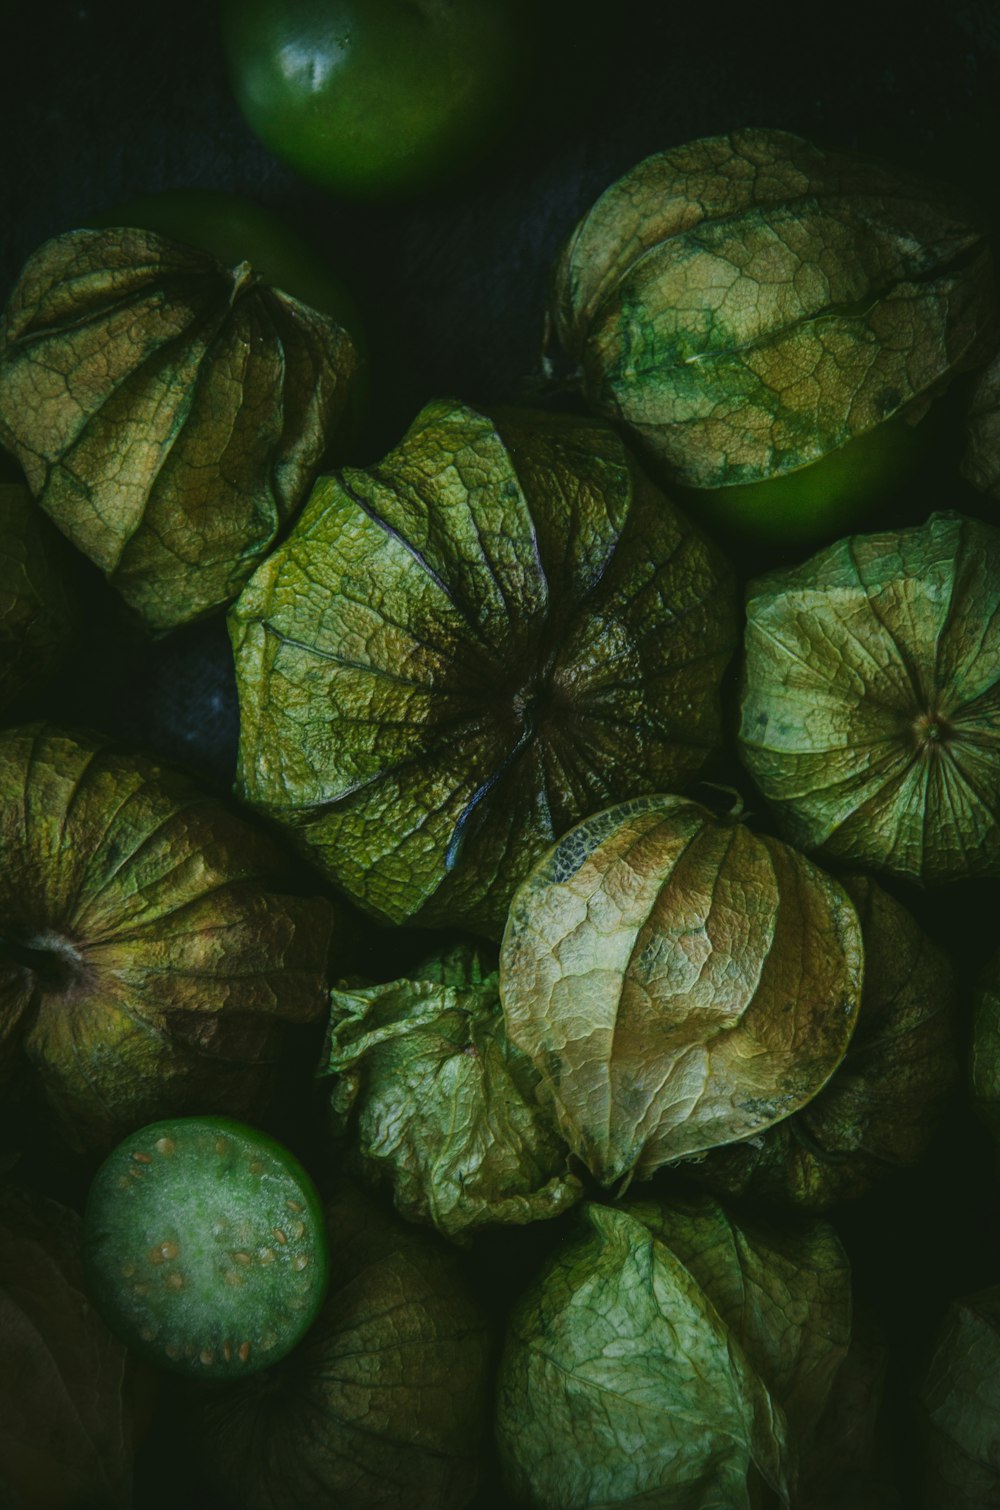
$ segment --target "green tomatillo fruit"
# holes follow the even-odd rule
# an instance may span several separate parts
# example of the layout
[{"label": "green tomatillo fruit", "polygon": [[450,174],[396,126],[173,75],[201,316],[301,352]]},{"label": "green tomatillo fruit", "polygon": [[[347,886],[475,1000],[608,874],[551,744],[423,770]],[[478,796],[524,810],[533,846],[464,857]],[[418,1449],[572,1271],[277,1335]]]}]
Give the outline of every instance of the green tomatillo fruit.
[{"label": "green tomatillo fruit", "polygon": [[152,231],[171,240],[197,247],[228,268],[248,261],[268,284],[327,316],[348,331],[356,346],[361,344],[360,317],[348,289],[318,250],[269,209],[245,197],[224,191],[191,186],[171,189],[122,202],[87,218],[87,225],[94,228],[130,227]]},{"label": "green tomatillo fruit", "polygon": [[374,199],[418,193],[460,172],[499,132],[516,107],[530,31],[530,7],[517,0],[309,0],[226,0],[222,8],[223,36],[234,93],[249,124],[267,147],[307,178],[335,194]]},{"label": "green tomatillo fruit", "polygon": [[138,1130],[117,1146],[99,1168],[88,1195],[82,1247],[90,1291],[109,1326],[130,1348],[161,1367],[200,1378],[235,1379],[269,1366],[290,1351],[306,1332],[323,1300],[328,1273],[323,1211],[311,1178],[288,1150],[258,1129],[223,1118],[199,1117],[160,1121]]},{"label": "green tomatillo fruit", "polygon": [[1000,871],[1000,721],[1000,531],[970,518],[942,513],[920,526],[843,539],[793,569],[771,572],[749,584],[740,737],[741,754],[788,840],[808,850],[927,884]]},{"label": "green tomatillo fruit", "polygon": [[469,927],[498,937],[513,890],[545,848],[583,814],[635,793],[683,787],[721,742],[720,684],[736,636],[735,589],[727,563],[647,479],[610,428],[590,419],[512,410],[488,415],[451,401],[425,407],[400,444],[369,470],[343,469],[319,481],[296,528],[256,573],[230,614],[240,705],[238,791],[255,808],[284,827],[304,853],[365,909],[387,922]]},{"label": "green tomatillo fruit", "polygon": [[0,735],[0,1084],[30,1078],[59,1118],[66,1144],[102,1151],[125,1133],[157,1117],[198,1111],[257,1116],[267,1103],[278,1062],[293,1042],[295,1025],[318,1021],[325,1012],[327,952],[337,913],[325,899],[303,892],[293,866],[271,841],[186,777],[94,736],[32,724]]},{"label": "green tomatillo fruit", "polygon": [[825,151],[783,131],[750,128],[684,145],[645,159],[605,192],[572,233],[557,268],[549,331],[590,408],[625,425],[670,481],[705,490],[752,484],[806,467],[937,391],[957,370],[978,360],[995,314],[991,255],[983,229],[940,188],[845,154]]},{"label": "green tomatillo fruit", "polygon": [[712,530],[724,544],[734,547],[754,541],[771,548],[810,547],[832,539],[864,521],[885,502],[895,497],[917,470],[930,445],[935,427],[928,416],[915,425],[898,415],[851,440],[804,467],[755,482],[716,488],[678,489],[677,497],[695,520]]},{"label": "green tomatillo fruit", "polygon": [[835,1071],[848,1046],[860,1005],[863,950],[858,915],[841,886],[787,845],[680,797],[654,795],[619,804],[576,825],[537,863],[514,897],[500,953],[500,989],[509,1039],[530,1059],[540,1076],[539,1099],[550,1108],[567,1143],[603,1186],[649,1177],[662,1165],[762,1132],[810,1100]]},{"label": "green tomatillo fruit", "polygon": [[208,614],[233,598],[299,507],[344,413],[358,359],[352,340],[336,321],[266,283],[246,259],[230,267],[204,251],[138,228],[74,230],[47,243],[29,259],[10,297],[0,330],[0,438],[19,459],[33,494],[65,535],[98,566],[148,628],[157,633]]}]

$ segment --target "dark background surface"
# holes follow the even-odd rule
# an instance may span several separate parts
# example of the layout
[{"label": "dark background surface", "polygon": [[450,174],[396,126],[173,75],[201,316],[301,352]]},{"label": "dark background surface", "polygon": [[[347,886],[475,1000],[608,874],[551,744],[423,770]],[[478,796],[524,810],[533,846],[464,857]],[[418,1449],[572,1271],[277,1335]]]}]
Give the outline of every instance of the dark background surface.
[{"label": "dark background surface", "polygon": [[[114,203],[167,187],[197,185],[243,193],[278,211],[327,255],[362,306],[369,335],[374,416],[361,447],[373,458],[397,440],[424,402],[448,394],[476,402],[516,396],[536,368],[550,270],[563,238],[598,193],[638,159],[658,149],[744,125],[781,126],[823,143],[877,154],[964,187],[990,225],[1000,220],[1000,13],[991,3],[840,6],[820,33],[807,24],[805,6],[759,19],[754,7],[711,3],[619,5],[613,11],[556,0],[541,6],[540,64],[529,99],[517,111],[505,143],[487,165],[452,190],[408,206],[374,208],[338,203],[301,181],[255,142],[231,99],[211,6],[187,0],[155,4],[7,0],[0,8],[4,84],[0,92],[0,297],[37,244]],[[889,1422],[903,1504],[912,1505],[919,1471],[909,1446],[909,1378],[949,1297],[1000,1280],[1000,1221],[991,1151],[966,1110],[959,1104],[925,1165],[833,1217],[853,1259],[859,1294],[877,1310],[893,1345]],[[77,568],[89,608],[73,664],[32,712],[89,724],[184,763],[223,789],[231,778],[238,722],[227,639],[221,617],[152,643],[138,634],[94,572]],[[966,997],[976,970],[996,944],[1000,886],[984,883],[906,899],[959,965]],[[198,1482],[178,1451],[168,1409],[154,1428],[140,1463],[137,1502],[142,1509],[200,1503]],[[551,1237],[547,1232],[480,1239],[473,1268],[487,1301],[498,1315]],[[891,501],[896,515],[918,524],[936,507],[996,514],[957,477],[955,448],[943,443],[905,498]]]}]

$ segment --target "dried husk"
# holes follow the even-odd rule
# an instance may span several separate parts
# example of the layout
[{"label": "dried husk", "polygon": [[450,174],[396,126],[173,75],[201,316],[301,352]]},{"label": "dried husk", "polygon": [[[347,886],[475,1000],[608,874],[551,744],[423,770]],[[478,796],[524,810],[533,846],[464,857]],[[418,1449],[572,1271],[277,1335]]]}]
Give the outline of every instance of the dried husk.
[{"label": "dried husk", "polygon": [[41,506],[75,545],[94,561],[149,628],[159,632],[197,618],[232,600],[301,504],[342,412],[357,359],[350,337],[334,321],[264,283],[247,262],[228,269],[207,254],[147,231],[120,228],[72,231],[46,243],[27,263],[11,295],[0,331],[0,439],[16,455]]},{"label": "dried husk", "polygon": [[972,1031],[970,1073],[972,1105],[977,1115],[990,1134],[1000,1160],[1000,951],[993,954],[980,974],[976,985]]},{"label": "dried husk", "polygon": [[132,1500],[134,1367],[123,1345],[110,1334],[87,1295],[80,1256],[80,1218],[71,1209],[9,1186],[0,1190],[0,1503],[12,1510],[79,1510],[83,1506],[101,1506],[103,1510],[129,1510]]},{"label": "dried husk", "polygon": [[784,131],[750,128],[688,144],[647,158],[606,191],[576,227],[557,266],[551,318],[554,332],[594,411],[625,423],[671,478],[700,489],[748,483],[803,467],[899,412],[981,357],[985,335],[995,318],[991,258],[984,230],[949,193],[896,170],[817,147]]},{"label": "dried husk", "polygon": [[0,483],[0,700],[0,712],[4,711],[29,690],[38,688],[55,672],[72,638],[73,618],[57,553],[58,537],[22,485]]},{"label": "dried husk", "polygon": [[920,1481],[922,1510],[990,1510],[1000,1503],[1000,1286],[989,1287],[952,1303],[939,1327],[935,1347],[919,1387],[920,1417],[918,1424],[922,1460]]},{"label": "dried husk", "polygon": [[720,683],[736,634],[734,588],[728,567],[648,480],[607,426],[581,418],[513,411],[490,417],[458,403],[428,405],[396,449],[369,471],[347,469],[320,480],[289,538],[256,573],[230,614],[240,705],[239,792],[251,805],[287,829],[303,852],[359,905],[386,922],[468,927],[498,937],[514,889],[540,853],[580,816],[621,797],[688,783],[721,740]]},{"label": "dried husk", "polygon": [[966,424],[966,448],[961,465],[962,474],[979,489],[995,498],[1000,498],[1000,353],[976,378],[969,397]]},{"label": "dried husk", "polygon": [[500,953],[500,987],[509,1038],[532,1060],[541,1077],[540,1095],[553,1110],[564,1139],[601,1184],[647,1177],[663,1164],[759,1133],[808,1102],[832,1075],[847,1049],[862,995],[862,942],[858,916],[842,887],[789,847],[680,797],[657,796],[623,803],[579,824],[540,861],[515,896]]},{"label": "dried husk", "polygon": [[342,1181],[326,1205],[331,1261],[331,1287],[321,1312],[301,1345],[278,1365],[246,1383],[199,1395],[195,1402],[207,1471],[226,1496],[247,1510],[415,1510],[461,1510],[475,1495],[488,1398],[489,1334],[454,1254],[435,1238],[386,1215]]},{"label": "dried husk", "polygon": [[860,916],[864,953],[864,984],[858,1020],[846,1052],[828,1084],[798,1112],[747,1143],[715,1150],[698,1166],[697,1175],[715,1190],[822,1211],[837,1202],[859,1196],[895,1170],[917,1163],[926,1151],[954,1094],[959,1074],[955,1043],[956,985],[953,967],[902,905],[866,876],[840,877]]},{"label": "dried husk", "polygon": [[1000,530],[957,514],[934,514],[924,525],[838,541],[800,566],[761,577],[748,588],[740,752],[788,840],[802,848],[926,884],[998,872],[1000,852]]},{"label": "dried husk", "polygon": [[850,1346],[836,1374],[809,1449],[802,1459],[802,1487],[794,1502],[795,1510],[902,1510],[902,1502],[892,1482],[892,1454],[883,1410],[890,1353],[884,1336],[872,1312],[853,1307]]},{"label": "dried husk", "polygon": [[391,1186],[397,1211],[408,1220],[431,1224],[446,1237],[463,1242],[475,1229],[488,1224],[523,1224],[559,1215],[581,1197],[583,1187],[568,1171],[568,1152],[536,1098],[538,1076],[529,1060],[509,1043],[505,1033],[496,969],[483,973],[477,951],[466,945],[434,956],[404,978],[382,985],[335,989],[331,994],[330,1030],[321,1073],[330,1076],[331,1124],[370,1183]]},{"label": "dried husk", "polygon": [[[849,1265],[832,1229],[821,1222],[785,1230],[734,1219],[714,1200],[629,1203],[624,1209],[587,1205],[577,1240],[564,1243],[512,1313],[498,1376],[497,1437],[505,1478],[518,1502],[555,1510],[663,1505],[685,1510],[748,1510],[762,1503],[792,1504],[800,1467],[849,1346],[851,1314]],[[765,1483],[776,1499],[758,1498]]]},{"label": "dried husk", "polygon": [[0,735],[0,1065],[3,1082],[31,1071],[70,1146],[103,1150],[135,1128],[165,1115],[204,1112],[256,1117],[263,1108],[293,1025],[321,1021],[325,1011],[327,956],[337,911],[322,897],[302,895],[287,858],[232,811],[181,775],[93,736],[33,724]]}]

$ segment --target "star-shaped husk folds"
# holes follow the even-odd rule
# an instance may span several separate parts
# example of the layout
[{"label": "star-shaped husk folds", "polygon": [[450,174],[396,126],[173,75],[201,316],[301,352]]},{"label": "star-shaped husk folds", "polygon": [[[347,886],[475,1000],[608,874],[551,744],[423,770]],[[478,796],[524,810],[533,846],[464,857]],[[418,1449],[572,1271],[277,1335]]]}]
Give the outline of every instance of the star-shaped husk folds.
[{"label": "star-shaped husk folds", "polygon": [[313,1023],[324,1014],[328,948],[337,913],[325,898],[301,894],[292,863],[268,839],[185,777],[93,736],[32,724],[0,735],[0,1079],[6,1083],[30,1070],[60,1122],[66,1143],[85,1149],[106,1149],[125,1133],[160,1116],[196,1111],[260,1116],[293,1024]]},{"label": "star-shaped husk folds", "polygon": [[265,283],[246,262],[229,269],[207,254],[140,229],[72,230],[45,244],[31,257],[9,299],[0,333],[0,439],[16,455],[40,504],[69,539],[96,563],[151,631],[162,631],[204,615],[232,600],[301,504],[343,410],[357,358],[351,339],[334,321]]},{"label": "star-shaped husk folds", "polygon": [[805,849],[927,884],[1000,871],[1000,530],[957,514],[935,514],[922,526],[841,540],[801,565],[761,577],[749,586],[740,736],[740,752],[787,839]]},{"label": "star-shaped husk folds", "polygon": [[574,827],[536,866],[514,897],[500,953],[500,988],[509,1039],[532,1060],[541,1077],[539,1096],[552,1109],[568,1145],[603,1185],[648,1177],[662,1165],[760,1132],[808,1102],[832,1075],[847,1049],[860,1006],[863,952],[858,916],[843,888],[789,846],[677,796],[655,796],[622,803]]},{"label": "star-shaped husk folds", "polygon": [[288,828],[306,854],[364,908],[389,922],[465,926],[498,936],[516,884],[553,839],[584,814],[630,794],[684,786],[721,741],[720,682],[737,634],[734,589],[728,566],[632,462],[617,436],[598,421],[513,411],[490,417],[455,402],[428,405],[396,449],[369,471],[343,470],[320,480],[291,535],[257,572],[230,614],[240,700],[241,731],[237,789],[250,804]]},{"label": "star-shaped husk folds", "polygon": [[750,128],[691,143],[647,158],[609,188],[577,225],[557,266],[551,325],[592,410],[625,422],[672,479],[701,489],[753,482],[805,466],[904,409],[966,364],[983,359],[983,342],[995,318],[992,262],[984,230],[940,188],[845,154],[825,152],[787,132]]}]

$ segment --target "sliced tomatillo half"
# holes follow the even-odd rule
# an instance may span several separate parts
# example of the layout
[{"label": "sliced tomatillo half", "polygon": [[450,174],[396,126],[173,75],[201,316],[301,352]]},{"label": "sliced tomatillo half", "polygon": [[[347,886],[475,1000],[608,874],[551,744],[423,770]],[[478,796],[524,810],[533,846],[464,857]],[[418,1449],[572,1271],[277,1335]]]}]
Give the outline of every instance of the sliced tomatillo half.
[{"label": "sliced tomatillo half", "polygon": [[205,1117],[158,1121],[134,1133],[118,1145],[99,1170],[89,1193],[84,1226],[84,1256],[91,1293],[109,1326],[135,1350],[166,1369],[207,1378],[237,1378],[269,1365],[293,1349],[313,1321],[327,1285],[327,1257],[322,1210],[312,1181],[292,1154],[269,1136],[245,1124],[223,1118]]}]

